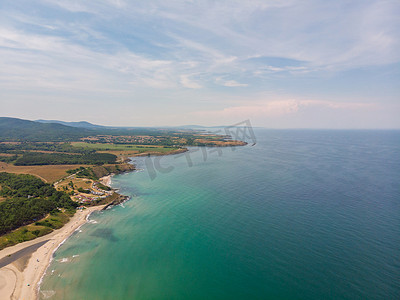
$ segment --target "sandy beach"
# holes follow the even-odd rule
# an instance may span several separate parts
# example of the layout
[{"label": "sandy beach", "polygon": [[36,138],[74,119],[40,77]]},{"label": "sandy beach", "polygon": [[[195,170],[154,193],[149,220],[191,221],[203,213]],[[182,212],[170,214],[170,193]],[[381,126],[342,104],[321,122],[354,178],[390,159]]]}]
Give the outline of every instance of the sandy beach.
[{"label": "sandy beach", "polygon": [[113,174],[109,175],[103,177],[99,179],[100,183],[101,183],[106,186],[111,187],[111,179],[113,175]]},{"label": "sandy beach", "polygon": [[105,206],[94,206],[81,211],[77,211],[70,221],[60,229],[56,230],[49,234],[30,241],[24,242],[11,247],[6,248],[0,251],[0,300],[19,299],[33,300],[38,298],[38,286],[52,258],[54,251],[76,230],[87,221],[87,217],[94,211],[100,210]]}]

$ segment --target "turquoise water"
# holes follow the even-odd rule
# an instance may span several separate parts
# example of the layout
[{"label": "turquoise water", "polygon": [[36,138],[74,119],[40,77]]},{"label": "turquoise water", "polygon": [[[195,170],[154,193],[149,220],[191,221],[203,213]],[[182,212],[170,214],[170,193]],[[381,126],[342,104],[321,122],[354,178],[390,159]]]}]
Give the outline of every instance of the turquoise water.
[{"label": "turquoise water", "polygon": [[[41,299],[400,299],[400,131],[344,131],[256,130],[257,143],[254,147],[222,148],[220,153],[208,148],[205,158],[203,152],[192,149],[191,156],[193,167],[189,166],[185,156],[171,156],[159,158],[165,171],[151,180],[146,170],[113,177],[113,186],[133,198],[123,205],[91,216],[91,222],[85,225],[59,248],[42,284]],[[144,159],[136,161],[140,167],[146,167]]]}]

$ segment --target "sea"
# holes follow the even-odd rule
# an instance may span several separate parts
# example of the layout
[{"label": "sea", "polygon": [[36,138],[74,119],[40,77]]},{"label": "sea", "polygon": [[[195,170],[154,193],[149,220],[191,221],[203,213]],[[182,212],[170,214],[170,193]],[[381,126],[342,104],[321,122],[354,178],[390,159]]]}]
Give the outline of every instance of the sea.
[{"label": "sea", "polygon": [[114,176],[111,184],[123,194],[130,196],[130,200],[109,210],[93,213],[89,222],[76,231],[55,253],[40,288],[40,299],[96,300],[115,299],[230,299],[400,299],[400,130],[278,130],[254,129],[254,135],[248,145],[240,147],[203,148],[193,147],[187,153],[167,156],[132,158],[139,171]]}]

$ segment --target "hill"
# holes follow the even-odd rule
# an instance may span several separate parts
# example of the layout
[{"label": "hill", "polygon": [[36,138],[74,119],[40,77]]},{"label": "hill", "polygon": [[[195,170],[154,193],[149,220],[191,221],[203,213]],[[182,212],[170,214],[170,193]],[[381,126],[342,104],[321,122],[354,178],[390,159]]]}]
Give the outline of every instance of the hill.
[{"label": "hill", "polygon": [[92,124],[86,121],[76,122],[68,122],[53,120],[44,120],[32,121],[8,117],[0,117],[0,142],[9,141],[47,142],[74,141],[78,140],[83,137],[98,135],[149,135],[153,136],[158,135],[167,135],[175,131],[166,129],[139,127],[110,127]]},{"label": "hill", "polygon": [[0,117],[0,141],[44,141],[48,142],[75,140],[95,133],[93,131],[86,128],[78,128],[55,123],[43,123],[7,117]]},{"label": "hill", "polygon": [[85,121],[74,122],[70,122],[55,120],[48,120],[38,119],[40,120],[35,120],[35,122],[48,124],[49,123],[54,123],[72,127],[82,128],[93,129],[101,129],[107,127],[105,126],[93,124],[89,122]]}]

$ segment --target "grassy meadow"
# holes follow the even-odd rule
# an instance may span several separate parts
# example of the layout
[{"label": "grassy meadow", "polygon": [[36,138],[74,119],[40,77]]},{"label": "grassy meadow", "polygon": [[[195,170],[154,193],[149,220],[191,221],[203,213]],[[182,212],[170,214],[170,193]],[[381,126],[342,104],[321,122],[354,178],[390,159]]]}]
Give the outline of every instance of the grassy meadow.
[{"label": "grassy meadow", "polygon": [[94,150],[99,151],[127,151],[141,153],[152,152],[165,153],[176,150],[179,148],[173,147],[153,145],[146,145],[124,144],[112,144],[96,143],[76,142],[70,143],[75,147]]}]

